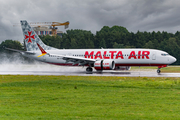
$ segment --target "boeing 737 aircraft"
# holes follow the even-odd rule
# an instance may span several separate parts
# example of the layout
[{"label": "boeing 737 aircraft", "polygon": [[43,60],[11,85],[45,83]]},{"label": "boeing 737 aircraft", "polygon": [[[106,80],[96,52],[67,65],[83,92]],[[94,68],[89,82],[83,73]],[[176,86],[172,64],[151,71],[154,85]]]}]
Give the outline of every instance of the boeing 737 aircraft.
[{"label": "boeing 737 aircraft", "polygon": [[87,66],[86,71],[88,72],[92,72],[93,68],[100,71],[105,70],[116,70],[124,68],[124,67],[128,69],[132,66],[158,66],[157,73],[161,73],[160,69],[164,67],[168,67],[166,66],[173,63],[177,60],[174,57],[163,51],[154,49],[58,49],[45,45],[36,33],[31,27],[26,20],[21,20],[23,21],[20,21],[24,37],[24,39],[26,51],[21,51],[13,49],[7,48],[5,49],[7,49],[19,52],[24,56],[40,61],[47,63],[56,65],[69,66]]}]

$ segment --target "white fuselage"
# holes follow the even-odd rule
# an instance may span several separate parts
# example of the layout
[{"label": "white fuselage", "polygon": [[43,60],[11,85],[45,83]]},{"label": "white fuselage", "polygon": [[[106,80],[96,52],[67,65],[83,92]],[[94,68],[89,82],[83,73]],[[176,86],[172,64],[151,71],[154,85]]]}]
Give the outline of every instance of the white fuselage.
[{"label": "white fuselage", "polygon": [[160,50],[150,49],[59,49],[55,50],[48,50],[45,52],[50,53],[40,57],[36,57],[41,54],[41,51],[34,51],[35,54],[34,55],[28,54],[23,54],[24,56],[35,59],[36,60],[52,64],[59,65],[71,66],[71,65],[76,66],[79,64],[73,64],[73,62],[66,62],[68,61],[61,59],[63,58],[55,55],[61,55],[77,57],[84,58],[99,60],[111,59],[112,60],[115,62],[115,66],[159,66],[171,64],[176,61],[176,60],[177,59],[170,55],[166,52]]}]

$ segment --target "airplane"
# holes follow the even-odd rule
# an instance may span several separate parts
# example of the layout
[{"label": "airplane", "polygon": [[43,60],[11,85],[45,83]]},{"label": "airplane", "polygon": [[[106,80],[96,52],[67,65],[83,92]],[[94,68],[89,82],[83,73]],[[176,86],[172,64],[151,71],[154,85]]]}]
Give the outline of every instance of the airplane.
[{"label": "airplane", "polygon": [[21,20],[20,23],[21,23],[22,31],[24,36],[24,40],[26,51],[22,51],[14,49],[9,48],[5,48],[13,51],[19,52],[24,56],[43,62],[56,65],[67,66],[87,66],[86,71],[88,72],[92,72],[93,68],[98,71],[109,70],[119,70],[124,69],[129,70],[131,65],[132,66],[158,66],[157,73],[161,73],[160,69],[164,67],[175,62],[176,58],[168,54],[167,52],[159,50],[153,49],[144,49],[140,48],[128,49],[78,49],[59,49],[49,46],[45,45],[36,33],[28,23],[26,20]]}]

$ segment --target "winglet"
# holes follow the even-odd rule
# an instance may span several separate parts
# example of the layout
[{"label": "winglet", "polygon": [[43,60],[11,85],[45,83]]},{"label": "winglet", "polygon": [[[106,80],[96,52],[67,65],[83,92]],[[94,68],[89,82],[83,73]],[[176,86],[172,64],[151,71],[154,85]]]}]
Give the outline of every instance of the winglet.
[{"label": "winglet", "polygon": [[36,57],[40,57],[47,54],[47,52],[37,43],[38,46],[42,53],[42,54],[38,56]]}]

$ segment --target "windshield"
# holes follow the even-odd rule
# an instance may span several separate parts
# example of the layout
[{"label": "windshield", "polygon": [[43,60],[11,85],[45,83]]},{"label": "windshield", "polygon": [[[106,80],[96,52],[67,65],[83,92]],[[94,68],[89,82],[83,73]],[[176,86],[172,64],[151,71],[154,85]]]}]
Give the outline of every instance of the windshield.
[{"label": "windshield", "polygon": [[165,53],[160,54],[163,56],[168,56],[170,54]]}]

